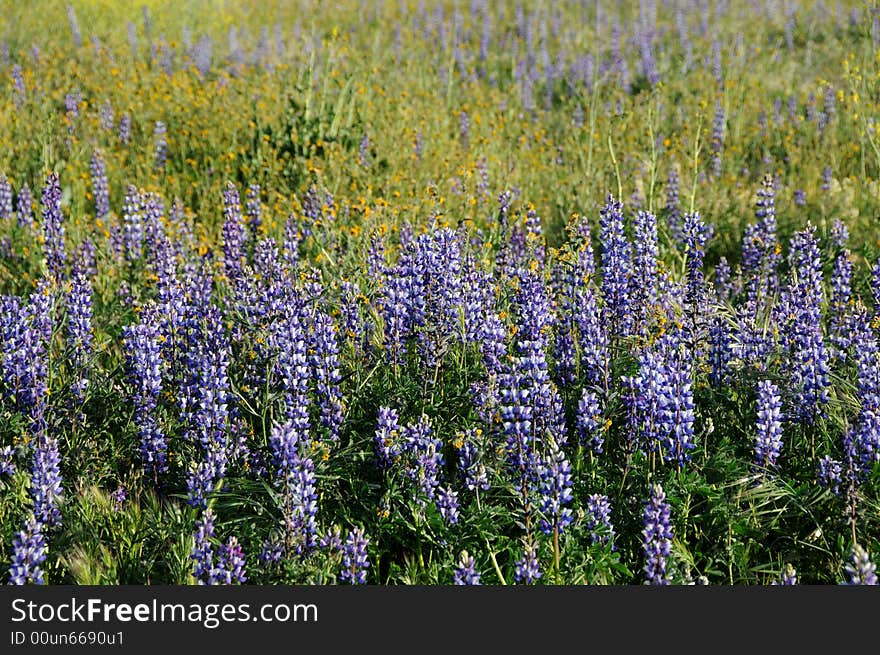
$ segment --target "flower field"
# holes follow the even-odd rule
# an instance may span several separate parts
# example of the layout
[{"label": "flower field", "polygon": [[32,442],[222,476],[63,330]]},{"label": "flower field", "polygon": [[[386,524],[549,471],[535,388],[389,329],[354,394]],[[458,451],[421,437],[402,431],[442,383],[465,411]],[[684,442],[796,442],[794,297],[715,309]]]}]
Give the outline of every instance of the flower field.
[{"label": "flower field", "polygon": [[874,560],[880,552],[880,143],[880,7],[860,2],[731,0],[367,2],[161,0],[0,3],[0,527],[0,576],[10,584],[573,584],[878,584]]}]

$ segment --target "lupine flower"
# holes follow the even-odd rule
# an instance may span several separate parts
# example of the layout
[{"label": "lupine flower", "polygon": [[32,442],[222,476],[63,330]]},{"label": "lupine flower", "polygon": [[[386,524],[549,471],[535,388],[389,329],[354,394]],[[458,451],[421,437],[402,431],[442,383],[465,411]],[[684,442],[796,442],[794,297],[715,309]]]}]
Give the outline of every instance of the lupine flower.
[{"label": "lupine flower", "polygon": [[78,48],[82,46],[82,38],[75,11],[72,5],[68,4],[67,7],[67,13],[74,45]]},{"label": "lupine flower", "polygon": [[413,155],[417,161],[421,161],[422,154],[423,150],[423,142],[422,133],[419,131],[417,131],[414,136],[413,143]]},{"label": "lupine flower", "polygon": [[705,246],[711,234],[711,227],[705,224],[698,213],[689,213],[684,216],[683,233],[685,248],[687,271],[687,300],[692,312],[697,313],[704,296],[704,286],[703,263],[705,255]]},{"label": "lupine flower", "polygon": [[630,196],[629,203],[631,208],[638,211],[642,211],[643,207],[644,207],[645,199],[642,194],[641,190],[637,187]]},{"label": "lupine flower", "polygon": [[455,443],[458,453],[458,468],[464,480],[465,487],[470,491],[476,491],[477,489],[488,490],[490,486],[486,468],[481,459],[481,455],[477,440],[482,432],[479,428],[472,428],[459,435]]},{"label": "lupine flower", "polygon": [[723,86],[723,75],[722,58],[721,41],[715,40],[712,45],[712,55],[713,59],[712,70],[716,83],[716,84],[720,90]]},{"label": "lupine flower", "polygon": [[646,584],[663,585],[668,585],[671,579],[667,570],[667,558],[671,555],[672,538],[673,534],[670,524],[670,507],[666,500],[666,496],[661,486],[655,484],[652,489],[651,497],[646,504],[643,517],[643,545],[645,556],[645,564]]},{"label": "lupine flower", "polygon": [[165,366],[161,356],[159,327],[147,312],[140,323],[122,329],[127,356],[127,366],[129,378],[133,388],[133,400],[135,407],[134,422],[138,431],[140,443],[140,456],[147,471],[159,474],[164,473],[167,468],[166,456],[167,446],[165,437],[160,427],[156,410],[162,388],[162,379]]},{"label": "lupine flower", "polygon": [[333,527],[332,529],[328,529],[319,541],[319,548],[328,551],[331,555],[342,554],[344,547],[341,537],[341,532],[339,527]]},{"label": "lupine flower", "polygon": [[716,387],[722,386],[725,381],[730,370],[730,364],[733,358],[731,331],[724,317],[719,315],[715,315],[710,319],[709,330],[709,352],[708,357],[711,368],[709,378],[712,385]]},{"label": "lupine flower", "polygon": [[73,135],[75,128],[75,122],[79,115],[79,104],[81,100],[78,90],[74,92],[66,94],[65,99],[66,116],[68,133]]},{"label": "lupine flower", "polygon": [[285,222],[283,245],[283,256],[289,270],[295,270],[299,259],[299,247],[306,235],[300,222],[294,214],[290,214]]},{"label": "lupine flower", "polygon": [[73,384],[73,394],[79,401],[83,401],[85,390],[88,384],[87,367],[92,348],[92,286],[86,274],[80,271],[75,271],[72,280],[70,290],[67,297],[67,315],[68,319],[67,330],[68,343],[72,350],[72,365],[75,372],[75,380]]},{"label": "lupine flower", "polygon": [[462,109],[459,116],[459,127],[460,139],[463,147],[467,149],[469,145],[470,135],[470,119],[468,113]]},{"label": "lupine flower", "polygon": [[189,376],[180,396],[181,409],[187,426],[186,431],[187,439],[198,446],[205,458],[192,466],[187,478],[190,504],[195,507],[205,507],[205,495],[219,479],[224,477],[230,452],[227,433],[230,418],[229,405],[229,380],[227,370],[229,363],[229,343],[221,322],[218,310],[212,306],[206,313],[203,322],[195,332],[186,355],[186,366]]},{"label": "lupine flower", "polygon": [[621,30],[619,22],[619,18],[615,15],[615,21],[612,28],[611,39],[611,53],[613,64],[613,70],[616,72],[621,90],[626,94],[630,94],[631,88],[630,75],[627,60],[621,49]]},{"label": "lupine flower", "polygon": [[283,505],[282,509],[285,522],[285,545],[297,554],[304,556],[314,548],[317,535],[317,489],[313,460],[303,453],[309,443],[301,441],[289,423],[281,424],[276,423],[271,430],[270,443],[279,475],[278,480],[282,487]]},{"label": "lupine flower", "polygon": [[591,449],[595,454],[601,454],[603,450],[605,425],[598,399],[594,392],[584,388],[578,403],[577,416],[577,427],[580,444]]},{"label": "lupine flower", "polygon": [[419,285],[419,281],[410,256],[402,256],[402,261],[389,272],[382,288],[379,306],[383,316],[385,345],[390,363],[397,365],[402,361],[405,353],[405,343],[421,320],[421,305],[423,298]]},{"label": "lupine flower", "polygon": [[141,257],[144,239],[144,216],[143,197],[133,185],[129,185],[126,190],[123,208],[123,221],[124,243],[126,257],[129,261],[133,261]]},{"label": "lupine flower", "polygon": [[725,114],[724,108],[720,102],[716,102],[712,136],[710,147],[712,156],[712,176],[718,179],[722,173],[722,152],[724,140]]},{"label": "lupine flower", "polygon": [[822,175],[822,183],[820,187],[823,191],[827,191],[830,189],[833,178],[833,174],[832,169],[829,165],[823,168]]},{"label": "lupine flower", "polygon": [[480,349],[484,364],[489,374],[499,374],[503,368],[502,359],[507,355],[507,346],[506,342],[507,330],[505,324],[496,312],[490,311],[485,314],[485,322],[480,332]]},{"label": "lupine flower", "polygon": [[248,188],[247,194],[246,211],[248,218],[248,223],[253,240],[256,241],[262,224],[262,206],[260,200],[260,185],[256,184],[251,184]]},{"label": "lupine flower", "polygon": [[782,438],[783,432],[781,424],[781,401],[778,388],[770,380],[762,380],[758,383],[757,420],[757,431],[755,445],[755,464],[759,467],[766,469],[774,468],[782,447]]},{"label": "lupine flower", "polygon": [[40,585],[46,584],[41,565],[46,559],[47,544],[43,533],[44,526],[37,518],[32,516],[24,522],[21,532],[16,533],[13,541],[11,563],[9,571],[11,585],[35,584]]},{"label": "lupine flower", "polygon": [[[580,130],[584,127],[585,117],[583,107],[581,104],[577,104],[573,111],[572,118],[572,122],[575,127]],[[588,87],[591,85],[587,85]]]},{"label": "lupine flower", "polygon": [[789,116],[789,122],[794,123],[798,118],[798,100],[794,95],[790,95],[787,100],[787,108]]},{"label": "lupine flower", "polygon": [[449,339],[463,336],[460,321],[462,286],[462,269],[460,236],[451,229],[438,229],[418,236],[402,257],[399,267],[407,293],[407,301],[405,305],[405,324],[410,334],[416,337],[421,363],[424,369],[434,369],[438,356]]},{"label": "lupine flower", "polygon": [[0,449],[0,478],[10,476],[14,474],[16,470],[16,465],[14,459],[14,450],[12,446],[5,446]]},{"label": "lupine flower", "polygon": [[598,543],[605,544],[613,542],[615,534],[611,521],[611,508],[609,500],[607,496],[599,494],[591,494],[587,499],[587,509],[586,526],[591,534],[592,543]]},{"label": "lupine flower", "polygon": [[309,387],[311,375],[308,361],[307,334],[302,319],[294,309],[277,327],[272,338],[273,344],[278,354],[275,369],[276,375],[281,384],[284,395],[283,405],[286,419],[291,423],[291,429],[296,430],[297,440],[308,442],[311,425],[309,414]]},{"label": "lupine flower", "polygon": [[214,566],[214,551],[211,541],[214,537],[214,516],[212,510],[206,509],[196,522],[196,530],[194,536],[194,543],[190,557],[193,561],[193,576],[202,584],[207,584]]},{"label": "lupine flower", "polygon": [[123,113],[120,118],[118,126],[118,135],[120,142],[126,145],[129,143],[131,135],[131,119],[129,113]]},{"label": "lupine flower", "polygon": [[[132,58],[135,60],[139,59],[137,29],[133,21],[127,21],[127,36]],[[145,29],[149,41],[149,31],[150,25],[147,19]],[[144,7],[145,18],[148,19],[146,7]]]},{"label": "lupine flower", "polygon": [[545,259],[545,241],[541,221],[536,211],[531,207],[526,211],[525,226],[525,232],[527,247],[527,251],[531,257],[540,264],[543,264]]},{"label": "lupine flower", "polygon": [[387,272],[386,251],[385,241],[382,235],[375,231],[371,236],[367,256],[367,271],[370,278],[376,280],[380,280],[384,278]]},{"label": "lupine flower", "polygon": [[275,422],[272,427],[269,439],[269,443],[272,453],[275,466],[279,473],[282,480],[296,471],[299,464],[299,446],[301,442],[300,437],[291,427],[289,423],[283,423]]},{"label": "lupine flower", "polygon": [[439,477],[441,469],[445,462],[442,452],[443,442],[434,437],[432,429],[427,417],[423,416],[419,422],[408,425],[405,429],[404,436],[404,450],[408,459],[405,472],[406,476],[414,483],[418,491],[428,499],[433,501],[437,500],[436,494],[440,483]]},{"label": "lupine flower", "polygon": [[459,511],[458,496],[457,492],[448,487],[438,486],[436,494],[436,506],[440,514],[448,523],[453,524],[457,523],[459,518]]},{"label": "lupine flower", "polygon": [[762,138],[766,137],[767,131],[767,115],[765,110],[761,110],[758,115],[758,125],[760,130],[760,134]]},{"label": "lupine flower", "polygon": [[781,248],[777,239],[777,224],[775,212],[775,190],[772,177],[768,175],[763,179],[761,188],[757,192],[758,196],[755,213],[758,223],[747,226],[744,235],[742,265],[743,273],[748,282],[747,293],[747,301],[752,312],[757,313],[761,303],[778,291],[778,277],[777,268],[781,258]]},{"label": "lupine flower", "polygon": [[639,34],[639,47],[641,58],[641,65],[642,73],[645,78],[652,87],[656,85],[660,80],[660,76],[657,71],[654,47],[655,27],[653,26],[648,29],[643,29]]},{"label": "lupine flower", "polygon": [[[178,376],[183,373],[177,365],[186,347],[185,332],[191,331],[192,322],[200,310],[206,306],[210,299],[212,282],[196,272],[197,264],[188,260],[183,269],[182,275],[178,275],[177,255],[174,251],[174,245],[162,234],[156,244],[154,257],[148,260],[147,267],[150,273],[155,275],[157,296],[156,301],[159,328],[162,342],[162,352]],[[116,294],[126,302],[130,302],[131,289],[124,280]],[[119,242],[114,247],[118,259],[124,249],[119,235]]]},{"label": "lupine flower", "polygon": [[880,461],[880,345],[873,329],[871,320],[866,311],[862,309],[854,314],[852,322],[849,326],[852,346],[855,354],[857,377],[857,395],[861,405],[859,410],[857,432],[854,446],[857,451],[857,461],[852,464],[858,468],[859,478],[863,474],[867,475],[876,461]]},{"label": "lupine flower", "polygon": [[605,301],[604,312],[610,335],[624,335],[628,333],[631,320],[630,294],[631,258],[631,246],[624,233],[624,221],[621,203],[617,201],[609,194],[605,207],[600,212],[602,256],[602,280],[601,284],[602,296]]},{"label": "lupine flower", "polygon": [[31,471],[30,493],[36,519],[47,528],[51,528],[61,525],[60,503],[63,497],[62,480],[60,470],[60,458],[57,439],[40,432],[37,436],[34,448],[34,456]]},{"label": "lupine flower", "polygon": [[674,338],[675,333],[668,333],[670,343],[668,347],[664,386],[660,398],[660,403],[663,413],[663,430],[667,436],[663,439],[666,452],[664,456],[667,461],[675,461],[680,468],[690,457],[689,451],[694,448],[694,401],[692,384],[693,366],[692,358],[679,341]]},{"label": "lupine flower", "polygon": [[812,92],[808,97],[806,108],[805,115],[807,122],[817,122],[816,101],[816,97]]},{"label": "lupine flower", "polygon": [[242,215],[238,189],[229,181],[223,193],[223,207],[224,221],[222,229],[224,264],[224,268],[227,278],[232,281],[238,279],[242,272],[243,264],[246,258],[244,245],[247,238],[247,234]]},{"label": "lupine flower", "polygon": [[400,425],[398,412],[394,409],[383,406],[378,409],[377,427],[375,433],[374,440],[380,466],[388,467],[400,456],[402,448],[402,429]]},{"label": "lupine flower", "polygon": [[18,226],[24,228],[33,226],[34,221],[32,196],[30,188],[25,182],[19,190],[17,201],[17,206]]},{"label": "lupine flower", "polygon": [[653,355],[649,352],[643,352],[640,357],[639,370],[635,375],[621,375],[621,393],[626,411],[627,428],[625,432],[626,439],[624,443],[626,452],[631,453],[638,447],[644,452],[656,451],[659,443],[659,433],[657,425],[659,414],[657,399],[655,375],[649,374],[649,367],[653,369]]},{"label": "lupine flower", "polygon": [[112,132],[114,125],[114,116],[113,107],[111,102],[108,98],[101,106],[100,113],[100,122],[101,128],[107,132]]},{"label": "lupine flower", "polygon": [[470,393],[470,398],[477,416],[480,422],[487,425],[493,425],[500,410],[500,396],[501,390],[499,386],[499,376],[494,374],[483,380],[477,381],[471,384]]},{"label": "lupine flower", "polygon": [[82,240],[76,250],[74,261],[73,271],[74,275],[82,274],[89,278],[93,277],[97,274],[96,255],[96,248],[93,240],[87,237]]},{"label": "lupine flower", "polygon": [[573,520],[572,510],[565,506],[573,500],[571,467],[564,453],[552,440],[549,451],[544,458],[538,470],[539,481],[538,486],[538,494],[540,498],[540,509],[544,516],[540,523],[541,530],[546,534],[561,533]]},{"label": "lupine flower", "polygon": [[763,370],[766,365],[766,361],[774,346],[772,335],[769,333],[773,326],[768,327],[761,325],[752,313],[753,305],[747,301],[745,306],[736,307],[736,341],[738,341],[738,357],[747,365]]},{"label": "lupine flower", "polygon": [[26,100],[26,89],[23,78],[20,64],[14,64],[12,73],[14,90],[15,90],[15,100],[16,108],[21,108]]},{"label": "lupine flower", "polygon": [[871,272],[871,290],[874,306],[875,313],[880,313],[880,258],[879,256]]},{"label": "lupine flower", "polygon": [[65,231],[61,209],[61,189],[57,173],[52,172],[47,178],[42,197],[43,210],[42,214],[43,218],[44,256],[49,272],[57,279],[63,279],[67,260],[65,242]]},{"label": "lupine flower", "polygon": [[515,581],[519,583],[531,584],[542,577],[542,572],[537,557],[537,548],[532,544],[526,544],[522,558],[516,561],[515,566]]},{"label": "lupine flower", "polygon": [[349,534],[344,545],[342,567],[340,574],[340,581],[352,584],[367,584],[367,570],[370,566],[367,551],[369,541],[362,528],[354,528]]},{"label": "lupine flower", "polygon": [[191,56],[194,64],[200,75],[203,77],[207,76],[211,68],[213,52],[212,42],[210,38],[207,34],[203,34],[196,43]]},{"label": "lupine flower", "polygon": [[0,173],[0,220],[7,220],[11,218],[13,214],[13,194],[12,187],[5,174]]},{"label": "lupine flower", "polygon": [[284,556],[284,548],[282,543],[276,538],[271,538],[263,543],[262,549],[258,559],[261,564],[266,565],[276,564],[281,561]]},{"label": "lupine flower", "polygon": [[360,166],[365,168],[370,166],[371,160],[370,153],[371,143],[368,134],[365,133],[360,143],[359,148],[358,162]]},{"label": "lupine flower", "polygon": [[795,568],[790,564],[786,564],[785,568],[782,572],[780,582],[773,582],[773,585],[788,586],[798,586],[797,574]]},{"label": "lupine flower", "polygon": [[48,350],[52,334],[54,317],[54,309],[56,297],[56,292],[49,278],[44,277],[38,281],[35,289],[29,296],[25,311],[26,320],[29,321],[42,343],[44,350]]},{"label": "lupine flower", "polygon": [[477,161],[477,173],[478,177],[476,187],[476,193],[478,198],[483,205],[488,205],[490,198],[490,194],[489,185],[490,187],[488,165],[485,155]]},{"label": "lupine flower", "polygon": [[167,150],[166,127],[163,121],[156,121],[154,129],[154,156],[155,168],[159,171],[164,171],[167,157]]},{"label": "lupine flower", "polygon": [[854,503],[854,493],[856,489],[867,477],[870,473],[874,457],[873,450],[874,444],[865,443],[865,434],[862,428],[846,428],[843,433],[842,442],[844,454],[843,468],[849,500]]},{"label": "lupine flower", "polygon": [[560,419],[560,401],[555,386],[550,382],[545,354],[547,337],[545,328],[551,325],[549,303],[543,283],[536,275],[523,271],[517,298],[520,315],[517,322],[517,353],[512,368],[500,377],[501,402],[500,411],[507,446],[508,460],[512,469],[519,475],[529,479],[535,474],[537,438],[550,428],[559,439],[565,436],[564,421]]},{"label": "lupine flower", "polygon": [[870,475],[876,461],[880,461],[880,417],[872,410],[863,408],[859,415],[859,425],[846,429],[843,434],[843,441],[844,461],[846,472],[846,478],[852,490],[860,484]]},{"label": "lupine flower", "polygon": [[247,579],[245,569],[245,559],[242,548],[235,536],[230,536],[224,544],[220,546],[217,556],[217,566],[212,572],[209,584],[229,585],[246,583]]},{"label": "lupine flower", "polygon": [[338,440],[343,418],[343,406],[340,385],[341,377],[339,367],[339,348],[337,338],[337,328],[330,316],[322,312],[317,312],[310,334],[311,365],[316,387],[316,394],[321,413],[320,420],[323,427],[327,429],[330,440],[334,442]]},{"label": "lupine flower", "polygon": [[[410,224],[405,222],[400,231],[401,255],[398,263],[411,270],[399,270],[413,275],[416,288],[421,292],[421,297],[414,297],[413,302],[417,304],[422,321],[419,325],[432,328],[441,324],[449,328],[455,336],[462,336],[462,329],[459,312],[464,308],[461,296],[466,290],[482,298],[490,293],[484,289],[465,288],[465,281],[471,288],[481,273],[474,269],[471,255],[463,262],[464,231],[447,228],[438,228],[435,215],[427,232],[416,236]],[[369,255],[371,270],[381,273],[384,268],[386,274],[390,272],[385,265],[384,243],[379,235],[374,234]],[[477,235],[470,243],[475,246],[481,238]],[[440,304],[432,308],[431,303],[435,300]]]},{"label": "lupine flower", "polygon": [[797,418],[808,424],[823,416],[824,406],[829,401],[830,371],[829,354],[824,342],[821,324],[822,283],[821,260],[812,225],[798,234],[792,239],[792,250],[797,272],[797,281],[792,283],[790,295],[794,317],[790,338],[793,360],[793,386],[795,390],[795,406]]},{"label": "lupine flower", "polygon": [[679,174],[677,168],[672,168],[667,179],[666,188],[665,218],[672,237],[677,241],[681,241],[682,232],[681,215],[679,195]]},{"label": "lupine flower", "polygon": [[847,225],[839,219],[835,219],[832,225],[831,232],[832,243],[839,249],[844,249],[847,247],[849,238],[849,231]]},{"label": "lupine flower", "polygon": [[845,565],[846,580],[840,583],[846,585],[867,585],[874,586],[880,584],[876,572],[876,565],[871,562],[870,555],[861,545],[857,543],[853,545],[850,562]]},{"label": "lupine flower", "polygon": [[119,484],[116,490],[113,491],[110,495],[110,497],[113,502],[114,510],[120,512],[124,503],[128,497],[128,492],[122,484]]},{"label": "lupine flower", "polygon": [[455,585],[480,585],[480,573],[476,571],[474,558],[467,553],[467,551],[462,551],[458,562],[454,571],[453,578]]},{"label": "lupine flower", "polygon": [[[491,275],[477,268],[472,258],[469,257],[463,265],[460,277],[462,299],[464,340],[468,343],[474,343],[478,345],[483,359],[483,363],[490,374],[500,372],[506,348],[505,340],[507,331],[497,313],[493,279]],[[447,304],[451,307],[455,304],[450,299]]]},{"label": "lupine flower", "polygon": [[3,297],[2,314],[4,320],[2,334],[3,348],[2,365],[5,395],[12,405],[36,422],[42,422],[44,418],[47,389],[48,367],[47,349],[52,326],[51,311],[53,300],[48,288],[43,284],[31,296],[28,303],[23,306],[17,297]]},{"label": "lupine flower", "polygon": [[160,241],[164,241],[168,238],[161,220],[165,212],[164,202],[161,196],[155,193],[141,193],[141,204],[143,225],[144,247],[148,260],[148,264],[151,268],[155,265]]},{"label": "lupine flower", "polygon": [[103,157],[100,151],[96,150],[93,154],[90,165],[92,181],[92,190],[95,204],[96,218],[100,219],[108,214],[110,210],[109,203],[109,196],[106,167]]},{"label": "lupine flower", "polygon": [[842,464],[828,455],[826,455],[819,460],[818,471],[818,483],[823,487],[830,489],[833,494],[838,494],[840,485],[842,482]]},{"label": "lupine flower", "polygon": [[679,38],[679,43],[684,54],[684,67],[685,71],[689,70],[691,66],[693,55],[693,48],[692,43],[689,37],[689,30],[687,18],[687,9],[685,5],[679,4],[675,4],[675,23]]},{"label": "lupine flower", "polygon": [[845,359],[847,349],[851,342],[851,334],[847,324],[851,318],[851,306],[852,296],[851,283],[853,271],[853,262],[852,255],[848,249],[843,249],[835,260],[831,283],[831,302],[829,327],[830,337],[836,349],[838,358]]},{"label": "lupine flower", "polygon": [[676,463],[679,468],[690,459],[690,452],[694,447],[694,405],[692,383],[692,359],[686,349],[680,329],[665,333],[651,348],[644,350],[639,358],[639,374],[635,376],[624,376],[624,384],[629,392],[625,399],[629,407],[632,433],[641,439],[642,445],[646,450],[655,450],[662,445],[665,460]]},{"label": "lupine flower", "polygon": [[631,280],[631,288],[629,295],[632,301],[632,310],[642,330],[647,329],[647,319],[651,309],[657,300],[658,287],[658,238],[656,217],[649,212],[639,211],[636,215],[633,228],[634,232],[633,249],[633,270]]},{"label": "lupine flower", "polygon": [[581,365],[587,384],[598,386],[607,383],[608,363],[608,332],[600,310],[597,295],[594,288],[589,282],[594,272],[592,250],[588,238],[578,251],[572,312],[572,318],[577,330],[577,340],[581,354]]},{"label": "lupine flower", "polygon": [[359,355],[365,346],[368,327],[361,315],[360,307],[363,296],[357,284],[344,279],[340,284],[340,304],[339,309],[340,313],[339,326],[341,334],[354,345],[356,351]]},{"label": "lupine flower", "polygon": [[[302,202],[303,218],[306,219],[303,231],[304,236],[308,236],[313,228],[318,225],[323,217],[324,202],[322,202],[321,194],[316,186],[313,183],[307,190]],[[333,204],[332,197],[326,194],[327,205]]]}]

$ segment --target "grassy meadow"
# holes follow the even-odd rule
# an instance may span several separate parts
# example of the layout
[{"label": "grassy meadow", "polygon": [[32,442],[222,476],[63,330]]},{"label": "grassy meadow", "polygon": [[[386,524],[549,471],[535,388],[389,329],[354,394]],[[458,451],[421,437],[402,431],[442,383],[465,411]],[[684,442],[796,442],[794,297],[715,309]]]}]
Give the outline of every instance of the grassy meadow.
[{"label": "grassy meadow", "polygon": [[3,2],[0,32],[0,572],[15,584],[877,584],[872,560],[880,550],[880,138],[880,7],[864,2],[668,1],[244,2],[197,0]]}]

